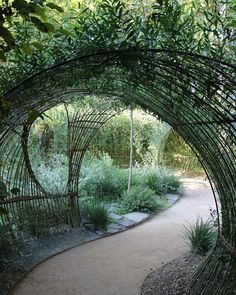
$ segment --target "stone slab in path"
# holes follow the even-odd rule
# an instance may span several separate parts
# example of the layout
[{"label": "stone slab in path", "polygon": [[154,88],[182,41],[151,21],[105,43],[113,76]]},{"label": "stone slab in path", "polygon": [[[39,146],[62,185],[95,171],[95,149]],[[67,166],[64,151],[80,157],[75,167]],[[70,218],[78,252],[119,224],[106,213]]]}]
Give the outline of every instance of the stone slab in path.
[{"label": "stone slab in path", "polygon": [[171,205],[175,204],[175,202],[179,199],[180,195],[181,194],[167,194],[167,198],[170,206],[173,206]]},{"label": "stone slab in path", "polygon": [[124,218],[121,220],[117,220],[116,223],[124,227],[129,227],[135,224],[136,222],[134,220],[126,219],[128,218]]},{"label": "stone slab in path", "polygon": [[131,212],[133,213],[129,213],[124,215],[122,215],[126,218],[135,222],[136,223],[140,222],[150,216],[149,215],[148,213],[135,212]]},{"label": "stone slab in path", "polygon": [[123,219],[123,215],[120,215],[115,213],[111,213],[109,214],[111,219],[116,221],[119,220]]},{"label": "stone slab in path", "polygon": [[125,227],[116,223],[110,223],[107,228],[107,233],[115,233],[125,229]]}]

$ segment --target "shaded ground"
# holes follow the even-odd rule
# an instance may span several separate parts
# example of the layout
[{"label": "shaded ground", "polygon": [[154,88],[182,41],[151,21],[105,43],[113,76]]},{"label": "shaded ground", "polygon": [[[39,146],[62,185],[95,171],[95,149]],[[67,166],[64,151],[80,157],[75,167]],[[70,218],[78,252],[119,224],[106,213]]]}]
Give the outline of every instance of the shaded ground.
[{"label": "shaded ground", "polygon": [[25,245],[23,249],[18,248],[7,256],[2,252],[0,258],[0,295],[5,293],[12,285],[16,281],[22,277],[26,273],[36,264],[45,259],[51,256],[64,250],[82,243],[98,238],[98,234],[78,229],[74,230],[70,230],[70,232],[65,232],[55,236],[51,236],[47,238],[38,239],[29,241],[27,245]]},{"label": "shaded ground", "polygon": [[149,221],[137,227],[113,236],[86,244],[67,251],[48,260],[36,267],[11,293],[18,295],[42,295],[46,294],[51,295],[55,294],[60,295],[64,294],[71,295],[136,295],[140,294],[142,284],[145,278],[151,271],[160,267],[175,258],[186,253],[189,250],[184,241],[182,236],[183,230],[183,223],[195,221],[198,216],[207,217],[209,214],[209,209],[214,207],[214,200],[209,186],[204,182],[198,180],[184,179],[184,186],[185,188],[183,197],[171,208],[161,213]]},{"label": "shaded ground", "polygon": [[146,278],[142,287],[141,295],[159,295],[157,294],[164,295],[194,295],[191,291],[190,286],[191,279],[193,274],[204,258],[200,256],[196,255],[189,254],[180,257],[165,265],[159,269],[153,272]]}]

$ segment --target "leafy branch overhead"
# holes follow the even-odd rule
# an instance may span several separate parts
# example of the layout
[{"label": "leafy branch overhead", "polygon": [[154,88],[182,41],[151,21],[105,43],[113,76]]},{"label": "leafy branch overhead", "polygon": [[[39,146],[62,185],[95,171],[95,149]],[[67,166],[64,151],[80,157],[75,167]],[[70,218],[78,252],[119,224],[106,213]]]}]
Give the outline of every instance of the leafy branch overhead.
[{"label": "leafy branch overhead", "polygon": [[18,0],[10,1],[4,0],[0,10],[0,60],[5,61],[4,66],[0,67],[0,86],[2,94],[20,81],[35,73],[63,60],[67,60],[88,53],[103,49],[138,48],[162,48],[175,50],[188,51],[222,59],[232,62],[235,58],[234,44],[236,36],[235,29],[236,18],[235,17],[236,5],[235,1],[226,2],[222,0],[195,1],[189,0],[180,1],[174,0],[164,1],[146,0],[142,1],[128,0],[86,0],[74,1],[64,0],[60,1],[50,0],[42,0],[34,1]]},{"label": "leafy branch overhead", "polygon": [[[44,0],[36,1],[32,1],[28,2],[24,0],[15,0],[10,2],[7,0],[3,0],[2,4],[0,8],[0,36],[2,40],[0,47],[0,57],[2,60],[6,60],[5,53],[18,46],[21,47],[21,45],[17,43],[15,33],[12,29],[12,25],[14,25],[15,21],[20,18],[22,22],[28,22],[31,24],[33,24],[36,29],[44,33],[48,33],[55,30],[55,21],[49,19],[50,10],[54,10],[58,12],[63,12],[63,9],[59,6],[52,2],[47,2]],[[23,50],[30,52],[30,49],[28,49],[26,43],[23,45]]]}]

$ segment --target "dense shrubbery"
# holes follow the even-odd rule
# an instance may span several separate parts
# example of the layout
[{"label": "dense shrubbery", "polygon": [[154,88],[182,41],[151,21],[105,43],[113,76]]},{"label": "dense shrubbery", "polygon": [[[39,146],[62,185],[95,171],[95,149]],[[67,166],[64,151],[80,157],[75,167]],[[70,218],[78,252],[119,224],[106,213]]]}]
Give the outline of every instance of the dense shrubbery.
[{"label": "dense shrubbery", "polygon": [[[62,154],[66,155],[67,150],[66,141],[68,128],[67,123],[67,114],[64,105],[59,105],[45,112],[44,121],[40,117],[33,125],[31,131],[29,146],[31,154],[37,157],[38,154]],[[103,127],[98,130],[89,146],[89,151],[97,156],[101,153],[106,153],[111,156],[115,164],[123,167],[127,167],[129,163],[129,138],[130,134],[129,123],[129,111],[125,111],[120,114],[110,119]],[[140,163],[149,158],[157,164],[162,150],[162,144],[166,136],[172,128],[167,124],[150,115],[145,113],[140,110],[136,110],[134,113],[134,162],[138,162]],[[80,109],[82,113],[88,106],[79,105],[75,101],[67,106],[68,110],[71,115],[75,113]],[[95,105],[96,103],[96,98],[87,96],[85,100],[86,101],[92,100]]]},{"label": "dense shrubbery", "polygon": [[139,212],[145,212],[149,213],[154,212],[157,210],[160,205],[154,191],[146,187],[142,187],[141,185],[137,186],[133,186],[129,191],[125,191],[122,196],[121,206],[120,211],[125,212],[125,213],[138,211]]},{"label": "dense shrubbery", "polygon": [[[177,192],[181,186],[179,180],[167,170],[161,170],[148,165],[134,167],[133,171],[131,191],[127,192],[128,182],[128,169],[120,168],[113,165],[113,161],[109,155],[104,153],[99,156],[95,156],[88,152],[82,164],[79,187],[80,198],[90,200],[97,200],[89,203],[82,203],[83,216],[87,217],[99,228],[105,229],[108,221],[107,211],[104,206],[104,202],[114,201],[119,203],[119,213],[125,213],[134,211],[149,212],[153,212],[159,209],[167,207],[167,200],[163,197],[169,192]],[[35,156],[33,168],[39,180],[43,185],[47,192],[51,194],[64,194],[66,191],[66,183],[68,175],[68,162],[67,157],[63,154],[55,154],[50,157]],[[55,208],[55,214],[48,215],[46,209],[41,211],[40,206],[35,213],[35,208],[27,207],[25,211],[25,226],[23,223],[23,229],[35,236],[40,236],[43,228],[52,226],[59,220],[58,215],[64,216],[65,223],[74,223],[73,214],[67,204],[57,212]],[[47,220],[47,224],[44,224],[44,220]]]},{"label": "dense shrubbery", "polygon": [[164,173],[162,174],[159,170],[159,173],[153,172],[151,170],[151,172],[147,174],[144,178],[143,183],[151,189],[155,191],[155,193],[160,195],[164,195],[169,192],[169,193],[173,192],[172,193],[176,192],[180,189],[181,185],[179,180],[173,175],[171,175]]},{"label": "dense shrubbery", "polygon": [[50,158],[45,158],[38,156],[38,158],[37,159],[33,161],[33,168],[39,181],[43,186],[47,192],[53,194],[57,194],[64,193],[65,191],[66,186],[68,177],[68,158],[63,154],[54,154],[49,157]]},{"label": "dense shrubbery", "polygon": [[91,155],[85,159],[84,164],[81,169],[80,188],[80,192],[81,196],[86,197],[90,197],[92,196],[101,199],[105,197],[113,196],[113,198],[120,197],[124,189],[126,189],[128,176],[126,176],[126,171],[113,166],[112,160],[109,156],[104,154],[102,157],[98,158]]},{"label": "dense shrubbery", "polygon": [[[101,128],[95,136],[91,144],[90,151],[96,154],[102,151],[109,154],[113,159],[115,164],[121,166],[128,166],[129,162],[129,155],[130,145],[129,143],[130,131],[129,127],[130,123],[129,112],[125,111],[111,119]],[[165,137],[171,129],[169,125],[159,120],[152,116],[145,113],[140,110],[135,110],[133,115],[134,117],[134,158],[134,162],[142,162],[148,158],[152,158],[152,162],[158,163],[158,159],[162,149],[162,144]]]},{"label": "dense shrubbery", "polygon": [[[108,155],[104,154],[101,158],[97,158],[93,156],[85,162],[82,168],[80,186],[82,196],[93,196],[97,198],[107,197],[120,198],[127,189],[128,175],[128,170],[119,168],[113,165],[112,159]],[[143,189],[148,188],[152,190],[159,195],[164,195],[169,192],[176,192],[181,188],[181,184],[177,177],[164,170],[160,170],[156,168],[140,167],[133,170],[132,185],[136,186],[140,185]]]},{"label": "dense shrubbery", "polygon": [[[78,47],[80,54],[87,54],[103,48],[111,49],[126,48],[170,48],[178,50],[198,53],[216,58],[234,60],[235,56],[234,49],[235,35],[230,30],[234,30],[235,6],[234,1],[158,1],[100,1],[95,0],[79,1],[59,1],[13,1],[2,1],[4,7],[7,2],[10,7],[1,9],[6,13],[2,15],[1,26],[5,25],[2,36],[1,60],[7,59],[5,63],[0,69],[2,79],[0,85],[3,93],[30,75],[38,72],[60,61],[67,60],[78,56]],[[58,4],[63,8],[58,10],[65,13],[56,13],[46,5],[50,4],[54,5]],[[16,14],[16,7],[21,12]],[[38,21],[32,23],[33,19]]]}]

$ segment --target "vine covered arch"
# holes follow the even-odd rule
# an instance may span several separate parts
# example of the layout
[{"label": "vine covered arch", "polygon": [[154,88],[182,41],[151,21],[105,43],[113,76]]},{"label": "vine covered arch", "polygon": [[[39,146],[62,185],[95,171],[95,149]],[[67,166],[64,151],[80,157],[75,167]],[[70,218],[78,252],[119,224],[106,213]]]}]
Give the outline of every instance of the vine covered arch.
[{"label": "vine covered arch", "polygon": [[[117,97],[126,104],[135,103],[157,115],[172,126],[188,143],[195,151],[205,170],[210,181],[217,205],[218,194],[220,203],[217,207],[218,214],[219,232],[218,238],[215,248],[197,272],[193,280],[193,289],[196,294],[236,294],[236,145],[236,71],[236,67],[223,62],[192,54],[167,50],[156,50],[152,49],[140,50],[127,50],[109,51],[92,54],[61,63],[29,78],[6,93],[4,98],[10,106],[1,121],[0,147],[7,146],[7,142],[12,140],[17,135],[19,128],[24,128],[40,114],[59,103],[68,99],[72,96],[81,99],[83,95],[88,94],[103,95]],[[15,191],[15,198],[20,197],[20,191]],[[37,186],[37,179],[33,179],[33,183]]]}]

